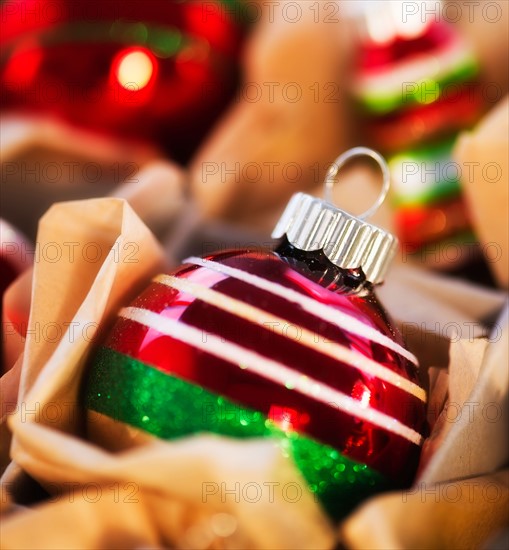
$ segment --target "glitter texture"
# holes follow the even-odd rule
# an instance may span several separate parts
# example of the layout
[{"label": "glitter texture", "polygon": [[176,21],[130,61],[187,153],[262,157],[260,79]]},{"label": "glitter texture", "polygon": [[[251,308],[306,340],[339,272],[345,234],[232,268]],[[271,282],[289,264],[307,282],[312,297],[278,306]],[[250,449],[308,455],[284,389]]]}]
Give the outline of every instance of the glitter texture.
[{"label": "glitter texture", "polygon": [[295,431],[286,431],[281,427],[291,414],[290,410],[275,409],[269,418],[259,411],[244,407],[199,386],[163,372],[132,358],[107,348],[101,348],[94,360],[85,387],[85,403],[88,408],[146,431],[162,439],[173,439],[201,432],[210,432],[237,438],[272,437],[284,453],[291,456],[308,483],[310,490],[315,493],[328,512],[335,518],[343,517],[358,503],[373,493],[390,488],[388,480],[376,471],[343,455],[337,450],[314,440]]}]

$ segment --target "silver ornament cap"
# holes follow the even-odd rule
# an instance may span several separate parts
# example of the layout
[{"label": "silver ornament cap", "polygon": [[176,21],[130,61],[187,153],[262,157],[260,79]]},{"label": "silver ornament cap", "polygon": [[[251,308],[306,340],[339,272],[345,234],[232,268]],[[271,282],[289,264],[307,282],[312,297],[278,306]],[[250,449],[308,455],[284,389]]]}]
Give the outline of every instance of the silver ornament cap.
[{"label": "silver ornament cap", "polygon": [[[317,198],[304,193],[296,193],[291,199],[272,233],[272,238],[279,239],[286,235],[290,244],[303,251],[322,251],[331,263],[342,269],[356,269],[361,268],[367,280],[374,285],[382,283],[398,247],[398,241],[394,235],[366,221],[379,207],[384,201],[390,186],[390,172],[384,159],[377,151],[364,147],[356,147],[339,156],[329,169],[324,183],[325,191],[324,199]],[[365,212],[359,216],[354,216],[338,208],[332,201],[332,192],[340,169],[348,160],[360,156],[368,156],[377,162],[383,174],[383,187],[377,201]]]}]

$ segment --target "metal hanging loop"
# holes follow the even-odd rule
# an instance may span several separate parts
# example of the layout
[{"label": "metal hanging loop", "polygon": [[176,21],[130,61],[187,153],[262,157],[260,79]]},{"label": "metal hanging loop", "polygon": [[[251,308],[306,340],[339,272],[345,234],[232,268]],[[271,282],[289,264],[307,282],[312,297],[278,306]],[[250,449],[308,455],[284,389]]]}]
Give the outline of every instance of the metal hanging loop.
[{"label": "metal hanging loop", "polygon": [[388,165],[382,155],[376,151],[366,147],[356,147],[347,151],[339,156],[330,167],[327,173],[324,184],[324,197],[327,202],[333,204],[333,190],[334,186],[337,181],[338,172],[347,162],[353,158],[363,156],[367,156],[374,160],[379,166],[381,170],[383,178],[383,182],[382,189],[375,203],[366,211],[357,217],[364,220],[372,216],[378,209],[384,201],[390,188],[390,173]]}]

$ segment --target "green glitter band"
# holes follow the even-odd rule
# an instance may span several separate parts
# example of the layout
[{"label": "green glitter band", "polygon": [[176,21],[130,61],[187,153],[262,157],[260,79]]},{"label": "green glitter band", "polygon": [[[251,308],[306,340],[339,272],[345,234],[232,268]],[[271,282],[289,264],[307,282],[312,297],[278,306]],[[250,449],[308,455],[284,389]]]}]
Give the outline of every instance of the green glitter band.
[{"label": "green glitter band", "polygon": [[387,478],[365,465],[347,458],[335,449],[296,432],[284,432],[262,413],[236,404],[195,384],[182,380],[132,358],[107,348],[101,348],[91,363],[84,389],[84,400],[87,408],[146,431],[162,439],[173,439],[201,432],[208,432],[238,438],[271,437],[277,440],[283,452],[291,456],[312,490],[331,516],[339,519],[349,513],[359,502],[375,493],[393,488]]}]

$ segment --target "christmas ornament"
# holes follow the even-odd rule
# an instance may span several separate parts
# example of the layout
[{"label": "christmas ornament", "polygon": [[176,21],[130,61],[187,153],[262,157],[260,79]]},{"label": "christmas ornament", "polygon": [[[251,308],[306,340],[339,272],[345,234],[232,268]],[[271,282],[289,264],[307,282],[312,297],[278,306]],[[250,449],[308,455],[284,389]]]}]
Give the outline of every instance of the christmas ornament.
[{"label": "christmas ornament", "polygon": [[[372,2],[354,3],[362,36],[354,92],[364,116],[364,123],[372,144],[393,157],[389,159],[394,187],[393,199],[396,209],[397,232],[408,253],[418,253],[422,262],[435,255],[426,255],[426,247],[437,252],[437,247],[449,242],[463,243],[475,241],[461,193],[458,170],[452,161],[451,154],[457,132],[470,127],[478,120],[483,110],[484,104],[479,83],[476,79],[479,69],[475,55],[453,26],[447,23],[439,13],[440,3],[436,2],[422,11],[410,10],[407,2],[398,0],[389,2]],[[449,261],[446,256],[439,254],[442,261],[433,261],[434,265],[449,266],[460,261]]]},{"label": "christmas ornament", "polygon": [[[281,240],[275,250],[253,248],[220,252],[202,258],[190,257],[173,273],[159,275],[133,303],[120,311],[115,326],[91,362],[84,386],[85,406],[91,411],[89,432],[102,431],[101,439],[113,447],[120,444],[114,440],[126,424],[166,440],[207,431],[237,438],[270,437],[295,464],[330,514],[338,518],[349,512],[360,500],[378,491],[411,482],[423,437],[426,394],[417,381],[417,359],[403,347],[402,339],[372,291],[383,279],[397,245],[394,236],[363,220],[382,203],[389,185],[389,171],[382,157],[370,149],[356,148],[337,158],[326,179],[327,201],[298,192],[290,201],[272,236]],[[330,203],[332,189],[340,166],[352,157],[366,154],[379,162],[384,174],[384,189],[376,205],[358,219]],[[118,421],[109,426],[105,419]]]},{"label": "christmas ornament", "polygon": [[190,155],[231,96],[236,84],[237,58],[242,36],[242,21],[228,5],[236,2],[180,0],[146,0],[142,2],[90,2],[86,0],[14,0],[2,7],[2,30],[1,85],[4,109],[50,113],[82,127],[99,131],[126,139],[155,141],[166,148],[179,161]]}]

